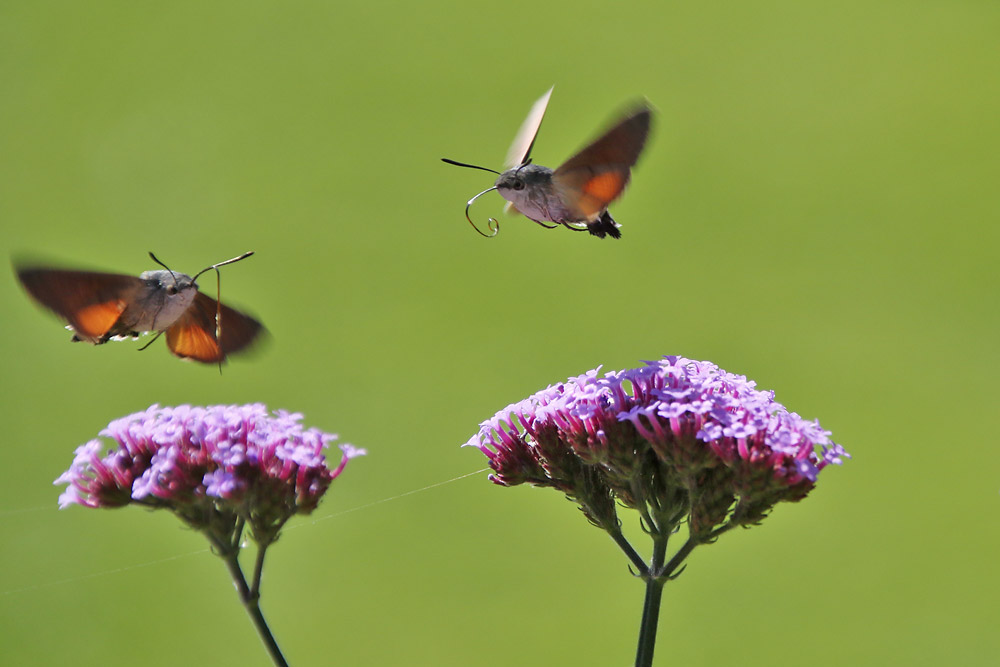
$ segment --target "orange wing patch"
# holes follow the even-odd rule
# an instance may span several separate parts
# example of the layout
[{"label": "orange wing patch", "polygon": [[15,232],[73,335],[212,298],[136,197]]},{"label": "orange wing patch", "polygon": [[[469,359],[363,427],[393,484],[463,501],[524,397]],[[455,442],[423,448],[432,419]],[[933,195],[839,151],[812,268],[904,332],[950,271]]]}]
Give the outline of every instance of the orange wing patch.
[{"label": "orange wing patch", "polygon": [[[214,363],[223,361],[227,355],[244,349],[253,343],[263,331],[262,325],[251,317],[216,301],[202,293],[198,292],[193,303],[177,322],[166,330],[167,344],[171,352],[177,356],[205,363]],[[216,312],[220,312],[221,344],[217,338]]]},{"label": "orange wing patch", "polygon": [[177,322],[166,330],[167,346],[173,354],[182,358],[190,358],[203,363],[212,363],[221,361],[223,357],[222,351],[217,343],[213,332],[204,329],[198,321],[187,312]]},{"label": "orange wing patch", "polygon": [[630,169],[636,162],[648,136],[651,119],[651,110],[647,103],[642,103],[601,136],[569,159],[554,171],[552,181],[559,189],[565,203],[574,208],[581,219],[593,222],[603,213],[611,202],[621,195],[630,178]]},{"label": "orange wing patch", "polygon": [[68,314],[69,323],[80,338],[91,340],[101,339],[115,324],[126,307],[125,301],[118,299],[110,301],[84,306],[73,312]]},{"label": "orange wing patch", "polygon": [[625,186],[627,179],[627,173],[612,171],[608,171],[598,174],[585,183],[582,189],[585,196],[591,197],[601,203],[602,208],[605,207],[621,194]]},{"label": "orange wing patch", "polygon": [[630,174],[629,169],[606,168],[600,171],[594,168],[579,168],[571,171],[557,172],[553,177],[553,182],[560,188],[564,201],[571,206],[582,219],[593,221],[605,211],[610,203],[620,196],[629,180]]}]

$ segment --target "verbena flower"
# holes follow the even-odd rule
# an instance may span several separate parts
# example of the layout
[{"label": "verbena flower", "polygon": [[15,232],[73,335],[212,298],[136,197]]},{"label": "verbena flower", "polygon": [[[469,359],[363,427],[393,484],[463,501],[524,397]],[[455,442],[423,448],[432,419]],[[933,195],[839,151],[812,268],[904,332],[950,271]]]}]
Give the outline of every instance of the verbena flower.
[{"label": "verbena flower", "polygon": [[243,518],[253,529],[255,537],[270,537],[292,514],[312,512],[334,478],[341,473],[349,459],[366,453],[348,444],[339,445],[343,456],[335,470],[329,469],[323,452],[337,436],[301,426],[302,414],[280,411],[270,414],[263,404],[198,407],[187,406],[151,408],[111,422],[99,435],[113,439],[117,446],[102,457],[105,444],[98,438],[78,447],[72,466],[56,480],[55,484],[70,484],[59,500],[61,509],[76,504],[91,507],[117,507],[132,504],[171,509],[194,527],[201,528]]},{"label": "verbena flower", "polygon": [[687,515],[693,536],[708,541],[721,526],[757,523],[776,502],[801,500],[813,487],[821,470],[831,463],[840,463],[846,453],[816,421],[807,421],[774,400],[774,393],[758,390],[752,380],[722,370],[712,363],[669,356],[638,368],[600,374],[598,369],[545,389],[498,412],[467,442],[488,456],[493,482],[506,486],[527,483],[559,489],[579,504],[592,522],[609,530],[618,527],[615,502],[645,512],[652,506],[674,526]]},{"label": "verbena flower", "polygon": [[[821,470],[849,455],[814,421],[807,421],[775,401],[773,392],[760,391],[747,377],[725,372],[712,363],[668,356],[639,368],[600,374],[598,369],[541,391],[496,413],[465,445],[478,448],[488,458],[494,482],[505,487],[525,483],[556,488],[578,504],[591,523],[605,530],[625,553],[646,588],[636,659],[636,667],[649,667],[652,663],[663,584],[679,574],[683,562],[698,545],[713,541],[729,529],[759,523],[777,502],[801,500],[814,486]],[[648,565],[623,535],[617,513],[618,504],[639,511],[642,529],[652,538],[653,546]],[[686,520],[688,540],[668,558],[668,542]]]},{"label": "verbena flower", "polygon": [[[263,404],[198,407],[152,407],[112,422],[99,435],[112,439],[117,446],[102,457],[106,444],[97,438],[77,448],[72,466],[54,482],[69,485],[59,499],[61,509],[73,505],[114,508],[131,504],[168,509],[207,537],[214,553],[224,560],[241,601],[276,667],[287,667],[287,663],[259,607],[265,551],[274,543],[283,524],[293,515],[314,510],[332,481],[344,470],[348,460],[367,453],[346,443],[339,446],[343,454],[337,468],[330,470],[323,452],[337,436],[301,426],[302,414],[280,411],[270,414]],[[246,527],[257,547],[252,576],[246,579],[239,558]]]}]

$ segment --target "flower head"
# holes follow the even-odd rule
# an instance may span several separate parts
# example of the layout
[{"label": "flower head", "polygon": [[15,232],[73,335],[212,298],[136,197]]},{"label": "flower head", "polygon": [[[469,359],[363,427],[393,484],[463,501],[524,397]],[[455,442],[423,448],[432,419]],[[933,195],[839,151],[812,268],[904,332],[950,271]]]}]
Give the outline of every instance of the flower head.
[{"label": "flower head", "polygon": [[198,407],[189,406],[167,407],[152,406],[144,411],[113,421],[99,435],[113,439],[118,446],[102,457],[103,442],[96,438],[78,448],[72,466],[54,482],[69,485],[58,501],[63,509],[74,503],[89,507],[118,507],[131,504],[170,509],[194,527],[226,526],[240,518],[252,527],[255,538],[272,541],[281,525],[295,513],[310,513],[349,459],[366,453],[347,444],[339,446],[343,453],[339,466],[331,472],[323,452],[337,436],[301,426],[302,414],[278,411],[270,415],[263,404]]},{"label": "flower head", "polygon": [[592,522],[608,530],[617,530],[616,502],[657,518],[669,529],[688,516],[692,536],[703,542],[711,539],[722,529],[759,522],[776,502],[801,500],[815,484],[820,470],[848,455],[816,421],[807,421],[774,400],[774,393],[759,390],[745,377],[728,373],[711,363],[669,356],[638,368],[599,374],[599,368],[545,389],[498,412],[467,442],[488,456],[494,483],[507,486],[523,483],[557,488],[578,503]]}]

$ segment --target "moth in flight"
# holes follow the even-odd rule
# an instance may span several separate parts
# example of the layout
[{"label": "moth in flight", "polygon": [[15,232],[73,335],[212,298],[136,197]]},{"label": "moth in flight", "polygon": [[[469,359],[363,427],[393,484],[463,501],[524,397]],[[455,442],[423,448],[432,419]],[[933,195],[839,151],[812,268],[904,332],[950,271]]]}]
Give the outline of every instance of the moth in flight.
[{"label": "moth in flight", "polygon": [[531,152],[552,91],[551,87],[533,106],[517,135],[508,153],[504,172],[443,158],[449,164],[483,170],[498,174],[494,186],[478,194],[467,202],[466,216],[476,231],[485,236],[495,236],[499,229],[498,220],[489,217],[490,234],[483,233],[471,220],[469,209],[474,201],[484,194],[496,190],[507,200],[505,211],[520,213],[544,227],[553,228],[560,225],[575,231],[587,231],[598,237],[620,238],[619,225],[608,212],[608,206],[623,193],[649,133],[652,111],[646,101],[636,105],[606,132],[554,170],[531,162]]},{"label": "moth in flight", "polygon": [[[145,332],[165,333],[168,348],[176,356],[204,363],[222,363],[228,355],[244,350],[264,332],[263,326],[253,317],[229,307],[199,291],[195,281],[203,273],[236,262],[253,255],[249,252],[240,256],[208,267],[193,277],[170,270],[151,253],[150,257],[164,269],[143,272],[140,276],[65,269],[34,265],[21,265],[16,268],[18,278],[25,289],[36,301],[62,318],[73,333],[72,340],[99,345],[109,341],[135,338]],[[140,349],[148,347],[155,338]]]}]

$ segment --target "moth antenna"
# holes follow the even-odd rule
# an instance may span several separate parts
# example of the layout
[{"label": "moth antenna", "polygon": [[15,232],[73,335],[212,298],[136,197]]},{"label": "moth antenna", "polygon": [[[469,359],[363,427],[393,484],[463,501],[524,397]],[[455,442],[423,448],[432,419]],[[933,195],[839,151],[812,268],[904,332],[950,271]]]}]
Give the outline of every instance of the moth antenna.
[{"label": "moth antenna", "polygon": [[492,169],[476,165],[469,164],[460,162],[445,158],[441,158],[442,161],[449,164],[462,167],[482,170],[496,174],[500,174],[501,173]]},{"label": "moth antenna", "polygon": [[[490,238],[494,237],[498,234],[499,228],[499,224],[498,220],[492,217],[488,218],[488,228],[493,233],[487,234],[481,231],[472,220],[469,213],[469,210],[473,202],[479,197],[486,193],[497,189],[495,186],[478,194],[468,201],[465,211],[466,217],[470,224],[476,232],[485,237]],[[463,167],[477,169],[500,175],[500,172],[489,168],[460,162],[445,158],[440,158],[444,162],[453,165]]]},{"label": "moth antenna", "polygon": [[222,266],[234,263],[240,261],[253,255],[255,251],[249,251],[237,257],[214,264],[198,272],[192,279],[193,282],[201,275],[209,270],[217,269]]},{"label": "moth antenna", "polygon": [[152,251],[149,251],[149,255],[154,262],[161,266],[169,272],[174,282],[176,288],[177,282],[176,274],[167,266],[156,257]]},{"label": "moth antenna", "polygon": [[465,214],[467,219],[476,232],[485,237],[490,238],[494,237],[498,234],[499,228],[499,224],[498,220],[492,217],[488,218],[488,228],[491,230],[492,234],[487,234],[481,231],[471,219],[469,211],[471,206],[477,198],[485,194],[498,189],[494,186],[476,195],[468,201],[465,210]]},{"label": "moth antenna", "polygon": [[159,331],[151,340],[138,349],[140,352],[146,349],[151,345],[162,335],[163,331]]}]

